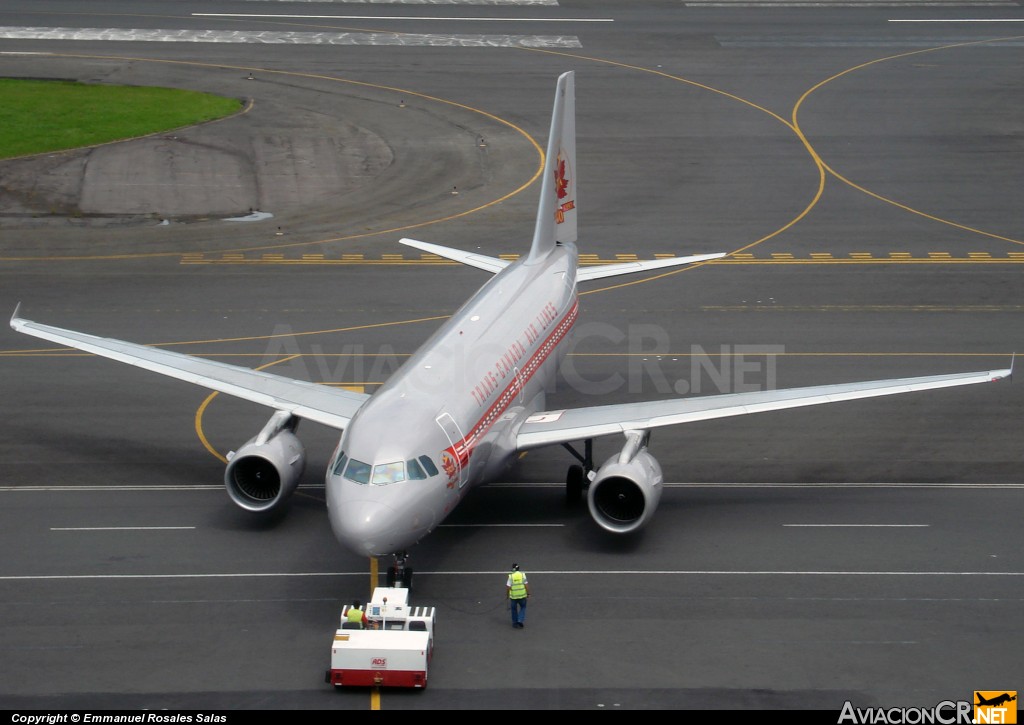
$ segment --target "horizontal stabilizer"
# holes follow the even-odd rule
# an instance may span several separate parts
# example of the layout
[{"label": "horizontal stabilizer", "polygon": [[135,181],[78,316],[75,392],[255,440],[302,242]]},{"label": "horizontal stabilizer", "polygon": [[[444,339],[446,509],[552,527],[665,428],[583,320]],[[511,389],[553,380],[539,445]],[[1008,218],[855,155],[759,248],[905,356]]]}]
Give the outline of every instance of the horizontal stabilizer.
[{"label": "horizontal stabilizer", "polygon": [[509,262],[502,259],[480,254],[468,252],[448,247],[407,238],[402,238],[399,243],[419,249],[423,251],[473,267],[493,273],[497,273],[508,266]]},{"label": "horizontal stabilizer", "polygon": [[726,253],[707,254],[649,260],[582,267],[577,271],[577,282],[581,282],[610,277],[693,263],[725,257]]}]

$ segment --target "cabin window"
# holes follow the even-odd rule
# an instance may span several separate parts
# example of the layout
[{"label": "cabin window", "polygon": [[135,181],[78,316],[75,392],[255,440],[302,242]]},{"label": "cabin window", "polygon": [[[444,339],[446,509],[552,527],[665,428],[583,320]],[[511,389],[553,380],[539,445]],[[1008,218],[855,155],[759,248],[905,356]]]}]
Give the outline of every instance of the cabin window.
[{"label": "cabin window", "polygon": [[344,474],[345,478],[355,482],[365,484],[369,483],[371,468],[369,464],[350,458]]},{"label": "cabin window", "polygon": [[417,460],[412,459],[407,461],[406,462],[406,471],[407,475],[410,480],[422,480],[427,478],[423,468]]},{"label": "cabin window", "polygon": [[381,485],[404,481],[405,479],[405,470],[403,461],[397,461],[397,462],[374,465],[371,483]]},{"label": "cabin window", "polygon": [[424,455],[419,457],[420,462],[430,478],[431,477],[438,475],[439,472],[433,461],[428,456]]}]

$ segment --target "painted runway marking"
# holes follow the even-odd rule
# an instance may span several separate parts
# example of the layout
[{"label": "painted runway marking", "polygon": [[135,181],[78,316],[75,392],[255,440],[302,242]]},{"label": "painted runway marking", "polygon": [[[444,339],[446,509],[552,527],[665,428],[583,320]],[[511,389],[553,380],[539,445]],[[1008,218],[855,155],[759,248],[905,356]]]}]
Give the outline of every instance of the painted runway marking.
[{"label": "painted runway marking", "polygon": [[916,8],[993,7],[1018,7],[1019,3],[1008,0],[843,0],[809,0],[805,2],[798,0],[719,0],[691,0],[682,4],[687,7],[711,7],[724,8],[728,7],[745,8],[792,8],[796,7],[807,8],[907,8],[911,7]]},{"label": "painted runway marking", "polygon": [[437,528],[555,528],[564,527],[566,524],[556,523],[550,523],[548,524],[442,524]]},{"label": "painted runway marking", "polygon": [[[995,256],[988,252],[965,252],[955,256],[948,252],[932,252],[916,257],[907,252],[872,253],[866,252],[833,253],[815,252],[799,256],[790,252],[773,252],[766,256],[756,256],[750,253],[738,253],[703,263],[709,265],[792,265],[943,264],[1024,264],[1024,252],[1010,252]],[[201,252],[183,253],[178,263],[185,265],[404,265],[458,266],[459,263],[428,253],[407,257],[401,254],[382,254],[378,256],[369,256],[363,253],[343,253],[338,256],[330,256],[324,253],[310,254],[289,257],[281,253],[266,253],[250,256],[234,252],[211,255]],[[597,254],[581,254],[579,260],[580,266],[596,266],[640,259],[637,254],[615,254],[602,258]],[[500,254],[502,260],[513,261],[519,259],[519,254]],[[655,253],[654,259],[673,258],[675,254]]]},{"label": "painted runway marking", "polygon": [[1024,22],[1024,19],[997,19],[889,19],[888,22],[897,23],[1013,23]]},{"label": "painted runway marking", "polygon": [[271,2],[294,3],[302,2],[322,4],[369,4],[374,5],[378,4],[387,5],[467,5],[490,6],[558,6],[558,0],[246,0],[250,2]]},{"label": "painted runway marking", "polygon": [[84,531],[88,532],[103,531],[153,531],[176,530],[195,530],[196,526],[166,526],[162,527],[156,526],[149,527],[139,526],[124,526],[122,527],[51,527],[49,531]]},{"label": "painted runway marking", "polygon": [[403,16],[363,15],[326,15],[304,14],[260,14],[238,13],[192,13],[192,17],[239,18],[304,20],[360,20],[383,21],[440,21],[463,22],[547,22],[570,23],[610,23],[615,21],[611,18],[528,18],[494,17],[422,16],[411,15]]},{"label": "painted runway marking", "polygon": [[[834,488],[839,489],[862,488],[911,489],[934,489],[1011,490],[1024,489],[1024,483],[887,483],[883,482],[839,483],[812,482],[804,483],[763,483],[667,482],[663,486],[674,488],[732,488]],[[223,491],[223,484],[134,485],[66,485],[0,486],[0,493],[20,493],[35,492],[58,493],[115,492]],[[511,488],[561,488],[565,486],[565,482],[510,483],[495,482],[487,485],[486,489]],[[324,490],[324,484],[299,485],[298,490]],[[455,526],[448,523],[441,526]]]},{"label": "painted runway marking", "polygon": [[245,0],[249,2],[268,2],[297,3],[302,2],[322,4],[334,4],[407,5],[466,5],[489,6],[558,6],[558,0]]},{"label": "painted runway marking", "polygon": [[946,46],[971,44],[983,47],[1020,47],[1024,42],[1019,38],[997,39],[981,39],[969,36],[918,37],[844,36],[825,36],[821,37],[776,35],[772,36],[739,36],[715,35],[716,39],[723,48],[906,48],[933,48],[937,46]]},{"label": "painted runway marking", "polygon": [[926,524],[783,524],[783,527],[816,528],[926,528],[930,526]]},{"label": "painted runway marking", "polygon": [[164,29],[0,27],[0,39],[65,40],[98,41],[204,43],[235,43],[311,45],[437,47],[514,47],[537,48],[583,48],[577,36],[391,33],[266,31],[231,31]]},{"label": "painted runway marking", "polygon": [[[639,576],[730,576],[748,577],[755,576],[840,577],[1024,577],[1024,571],[886,571],[760,570],[531,570],[530,575]],[[117,580],[196,579],[310,578],[319,577],[366,577],[366,572],[290,572],[130,574],[29,575],[0,576],[0,581],[48,581]],[[490,576],[507,574],[507,571],[417,571],[416,576]]]}]

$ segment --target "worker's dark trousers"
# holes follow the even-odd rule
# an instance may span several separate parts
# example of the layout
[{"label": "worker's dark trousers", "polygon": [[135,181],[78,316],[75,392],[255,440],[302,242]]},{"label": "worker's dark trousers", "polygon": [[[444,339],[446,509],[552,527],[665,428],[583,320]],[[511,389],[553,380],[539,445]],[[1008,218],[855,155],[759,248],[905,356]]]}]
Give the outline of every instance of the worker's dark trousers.
[{"label": "worker's dark trousers", "polygon": [[510,604],[511,616],[513,625],[519,625],[524,623],[527,604],[527,599],[526,597],[519,599],[510,599]]}]

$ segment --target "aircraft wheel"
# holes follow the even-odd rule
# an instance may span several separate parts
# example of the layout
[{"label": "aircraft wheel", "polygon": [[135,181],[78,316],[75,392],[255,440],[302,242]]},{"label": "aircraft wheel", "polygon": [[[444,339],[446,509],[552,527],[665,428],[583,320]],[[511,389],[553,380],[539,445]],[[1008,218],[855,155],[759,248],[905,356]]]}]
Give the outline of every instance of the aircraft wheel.
[{"label": "aircraft wheel", "polygon": [[582,466],[578,465],[571,465],[568,470],[566,482],[566,504],[569,506],[574,506],[579,503],[582,497],[584,485],[584,475]]}]

